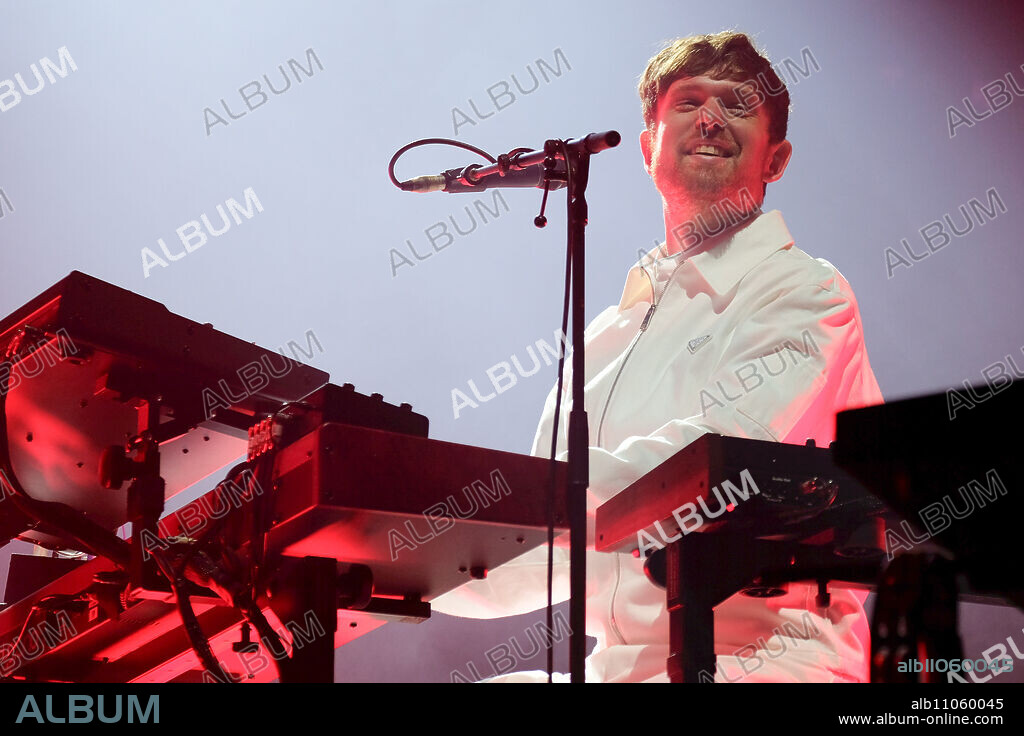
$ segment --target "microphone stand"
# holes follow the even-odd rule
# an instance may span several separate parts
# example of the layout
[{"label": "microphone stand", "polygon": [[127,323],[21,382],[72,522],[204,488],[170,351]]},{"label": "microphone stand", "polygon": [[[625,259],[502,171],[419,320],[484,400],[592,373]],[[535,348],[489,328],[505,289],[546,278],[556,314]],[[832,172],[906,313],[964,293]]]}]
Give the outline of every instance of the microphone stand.
[{"label": "microphone stand", "polygon": [[585,368],[584,330],[585,324],[585,230],[588,220],[588,207],[585,195],[589,174],[590,153],[584,146],[569,154],[573,160],[565,162],[571,169],[569,189],[568,246],[571,256],[571,296],[573,361],[572,366],[572,409],[569,416],[568,437],[568,466],[567,494],[570,529],[570,671],[572,683],[585,682],[586,576],[586,555],[587,533],[586,501],[589,482],[589,432],[587,415],[584,408]]},{"label": "microphone stand", "polygon": [[587,491],[589,484],[589,430],[584,401],[585,385],[585,229],[588,222],[588,206],[585,194],[589,178],[590,156],[618,144],[621,138],[616,131],[600,134],[592,134],[582,139],[565,142],[551,139],[545,142],[545,167],[548,174],[554,174],[558,152],[566,158],[568,193],[567,245],[570,254],[571,308],[572,321],[571,340],[573,354],[572,369],[572,409],[569,416],[568,443],[567,500],[570,532],[570,678],[573,683],[585,683],[586,632],[587,536]]},{"label": "microphone stand", "polygon": [[[568,188],[567,246],[570,254],[571,307],[572,317],[571,341],[573,354],[572,371],[572,409],[569,416],[568,435],[567,511],[570,529],[570,674],[572,683],[585,683],[586,627],[586,581],[587,522],[586,505],[589,482],[589,427],[584,405],[585,381],[585,230],[588,220],[588,208],[585,193],[589,177],[590,156],[618,145],[622,138],[617,131],[605,131],[566,141],[555,139],[547,140],[542,151],[518,149],[498,157],[497,162],[487,166],[471,165],[459,170],[450,170],[439,177],[420,177],[429,180],[430,186],[415,185],[411,182],[398,182],[393,173],[394,162],[409,147],[429,142],[447,142],[442,139],[419,141],[399,150],[392,159],[389,171],[396,186],[411,191],[434,191],[442,188],[450,192],[481,191],[492,186],[502,186],[501,180],[511,172],[543,164],[544,198],[540,215],[534,222],[541,228],[546,222],[543,213],[552,184],[566,181]],[[509,181],[504,186],[535,186],[535,182]],[[558,165],[560,159],[566,160],[564,169]]]}]

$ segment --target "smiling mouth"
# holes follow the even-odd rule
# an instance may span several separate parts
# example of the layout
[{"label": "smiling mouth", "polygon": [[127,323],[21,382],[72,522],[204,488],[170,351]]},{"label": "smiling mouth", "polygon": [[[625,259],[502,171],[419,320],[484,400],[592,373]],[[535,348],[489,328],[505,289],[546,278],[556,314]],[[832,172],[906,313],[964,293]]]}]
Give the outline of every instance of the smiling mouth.
[{"label": "smiling mouth", "polygon": [[731,154],[721,147],[710,145],[702,144],[697,146],[686,155],[693,155],[708,158],[730,158]]}]

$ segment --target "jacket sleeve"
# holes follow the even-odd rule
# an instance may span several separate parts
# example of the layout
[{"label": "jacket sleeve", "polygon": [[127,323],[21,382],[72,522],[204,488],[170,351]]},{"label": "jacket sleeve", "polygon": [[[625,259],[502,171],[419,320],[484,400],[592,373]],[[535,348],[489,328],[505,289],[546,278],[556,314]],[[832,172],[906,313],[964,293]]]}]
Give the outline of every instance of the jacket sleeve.
[{"label": "jacket sleeve", "polygon": [[[829,285],[812,284],[795,287],[773,296],[738,323],[706,386],[690,386],[681,364],[670,368],[679,373],[675,384],[699,395],[701,412],[668,421],[645,436],[630,436],[613,449],[589,447],[588,542],[592,545],[595,508],[707,432],[783,442],[794,430],[828,426],[827,435],[833,431],[835,405],[858,379],[850,365],[863,357],[864,347],[858,312],[852,294],[843,294],[835,280]],[[444,598],[457,603],[447,610],[457,616],[488,617],[524,613],[546,605],[546,546],[542,546],[493,571],[486,580],[469,582]],[[568,534],[555,540],[555,602],[568,597]],[[551,390],[531,453],[545,457],[550,453],[551,426],[555,397]],[[557,459],[566,460],[567,400],[560,421]],[[568,396],[570,380],[567,376],[563,389]]]}]

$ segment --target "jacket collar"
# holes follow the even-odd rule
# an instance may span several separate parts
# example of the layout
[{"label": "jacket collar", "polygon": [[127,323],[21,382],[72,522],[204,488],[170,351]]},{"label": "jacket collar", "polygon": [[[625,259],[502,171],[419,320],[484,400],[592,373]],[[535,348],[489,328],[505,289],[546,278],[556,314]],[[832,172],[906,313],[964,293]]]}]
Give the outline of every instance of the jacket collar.
[{"label": "jacket collar", "polygon": [[[732,237],[708,250],[691,255],[679,269],[680,274],[689,271],[698,274],[714,292],[720,295],[729,292],[737,282],[773,253],[791,247],[794,241],[779,211],[773,210],[760,215],[746,226],[734,233]],[[653,298],[651,283],[641,267],[651,265],[660,253],[660,245],[646,254],[642,260],[629,271],[620,303],[620,311],[626,310],[640,301],[652,302]]]}]

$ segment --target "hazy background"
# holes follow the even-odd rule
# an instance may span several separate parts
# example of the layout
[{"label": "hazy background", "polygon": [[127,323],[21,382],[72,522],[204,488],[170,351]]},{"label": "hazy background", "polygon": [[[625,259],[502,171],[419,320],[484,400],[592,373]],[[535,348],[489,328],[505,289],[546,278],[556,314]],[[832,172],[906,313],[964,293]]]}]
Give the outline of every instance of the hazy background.
[{"label": "hazy background", "polygon": [[[385,168],[395,149],[419,137],[456,137],[494,153],[611,128],[623,133],[623,145],[594,159],[589,194],[588,319],[619,298],[626,269],[662,235],[661,201],[645,173],[637,139],[642,123],[635,85],[648,59],[673,37],[733,28],[753,34],[775,62],[810,51],[820,68],[791,86],[794,156],[783,180],[769,187],[765,209],[781,209],[799,247],[838,266],[858,295],[872,366],[887,400],[983,380],[980,370],[1023,347],[1021,267],[1023,99],[950,136],[947,109],[967,97],[982,116],[989,108],[980,88],[1010,73],[1024,90],[1022,23],[1006,3],[903,2],[789,3],[574,2],[470,3],[0,2],[0,78],[35,83],[30,66],[66,47],[78,69],[0,111],[0,315],[6,315],[75,269],[160,301],[172,311],[269,348],[281,346],[314,330],[324,349],[312,362],[333,378],[428,415],[433,438],[528,453],[543,400],[555,377],[551,366],[477,408],[452,413],[452,388],[486,387],[486,369],[515,355],[529,366],[526,346],[551,337],[560,322],[564,232],[563,195],[552,195],[548,229],[535,229],[540,191],[504,191],[500,214],[483,225],[474,199],[496,209],[491,194],[413,196],[391,186]],[[487,667],[483,653],[543,619],[537,615],[478,623],[439,616],[419,626],[388,625],[338,652],[338,680],[448,680],[452,668]],[[906,238],[916,255],[928,251],[918,230],[969,201],[994,187],[1008,211],[917,263],[887,273],[885,251]],[[264,210],[145,279],[141,249],[182,251],[174,230],[206,213],[218,227],[216,206],[252,187]],[[1024,615],[1004,609],[967,606],[964,639],[970,654],[1021,633]],[[473,162],[471,153],[444,147],[415,150],[399,163],[400,179]],[[238,89],[266,75],[281,89],[281,64],[292,78],[291,88],[249,112]],[[442,221],[455,240],[435,253],[425,231]],[[492,85],[500,106],[504,80],[516,101],[499,111],[487,92]],[[291,58],[309,69],[308,48],[322,65],[308,75],[288,66]],[[0,552],[0,590],[9,552],[27,548],[18,542]],[[206,107],[228,122],[207,129]]]}]

